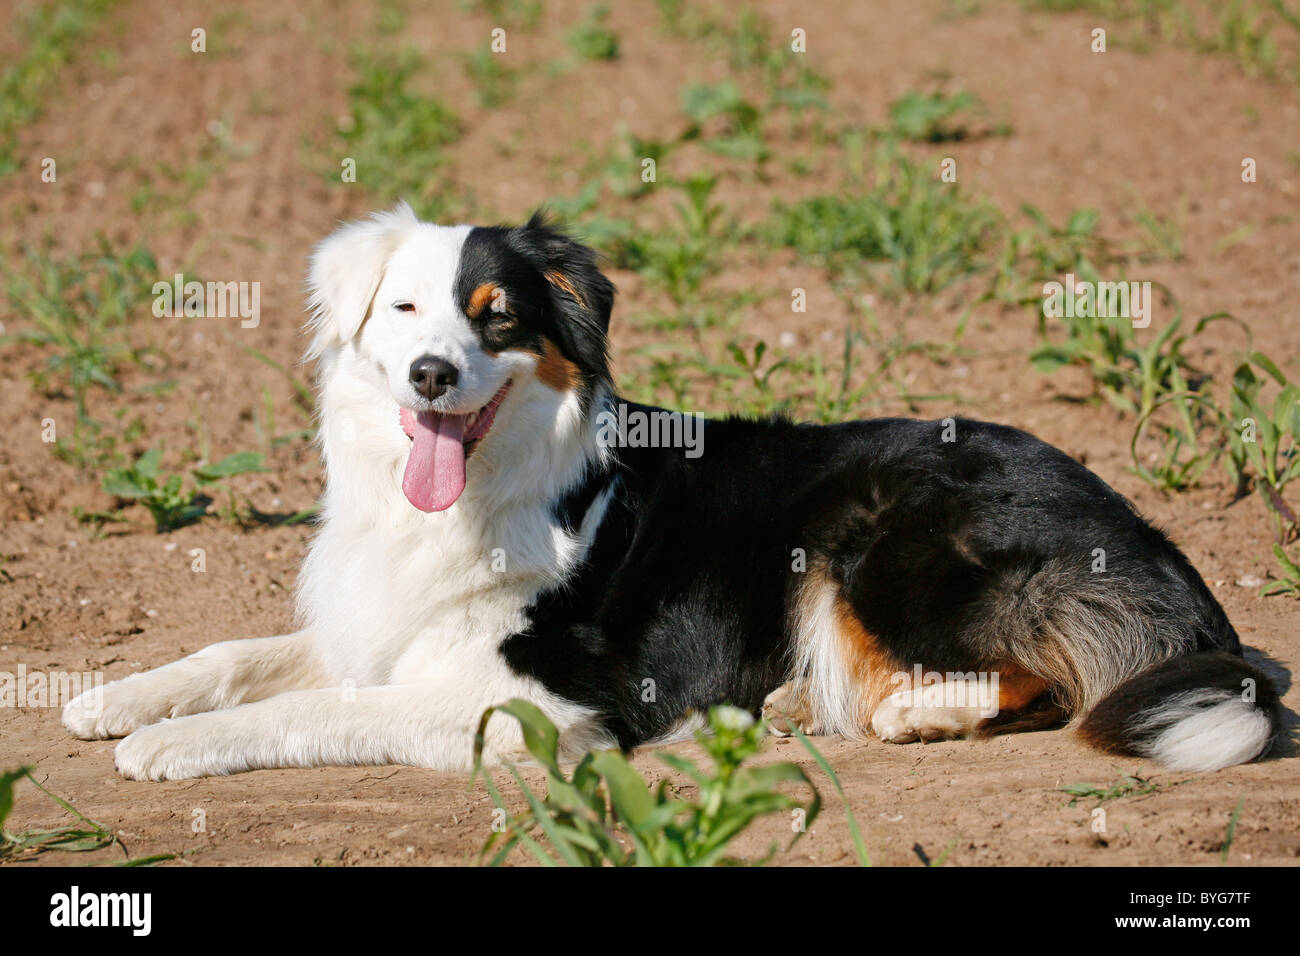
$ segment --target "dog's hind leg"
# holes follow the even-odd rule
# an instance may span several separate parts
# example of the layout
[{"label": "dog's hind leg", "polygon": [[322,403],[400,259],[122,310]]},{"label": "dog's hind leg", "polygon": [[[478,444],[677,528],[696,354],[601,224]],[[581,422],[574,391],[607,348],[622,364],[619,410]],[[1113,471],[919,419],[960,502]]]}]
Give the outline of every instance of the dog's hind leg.
[{"label": "dog's hind leg", "polygon": [[315,661],[309,632],[301,631],[282,636],[220,642],[165,666],[90,689],[64,706],[63,725],[74,735],[85,740],[123,736],[162,719],[222,709],[265,698],[291,690],[325,686],[329,682]]},{"label": "dog's hind leg", "polygon": [[982,736],[1039,729],[1061,723],[1065,718],[1065,711],[1056,704],[1045,681],[1013,664],[987,672],[949,673],[941,681],[895,692],[878,705],[871,718],[872,732],[885,742],[900,743],[955,738],[976,735]]}]

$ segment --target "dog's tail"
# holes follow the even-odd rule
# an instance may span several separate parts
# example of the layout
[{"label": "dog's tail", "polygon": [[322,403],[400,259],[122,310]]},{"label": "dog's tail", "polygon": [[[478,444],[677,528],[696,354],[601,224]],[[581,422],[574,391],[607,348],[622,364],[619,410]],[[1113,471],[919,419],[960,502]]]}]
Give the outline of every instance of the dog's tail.
[{"label": "dog's tail", "polygon": [[1251,761],[1266,753],[1282,731],[1281,701],[1268,677],[1236,655],[1224,652],[1205,652],[1173,657],[1153,666],[1118,685],[1089,712],[1078,727],[1083,737],[1096,747],[1113,753],[1151,758],[1174,770],[1214,770]]}]

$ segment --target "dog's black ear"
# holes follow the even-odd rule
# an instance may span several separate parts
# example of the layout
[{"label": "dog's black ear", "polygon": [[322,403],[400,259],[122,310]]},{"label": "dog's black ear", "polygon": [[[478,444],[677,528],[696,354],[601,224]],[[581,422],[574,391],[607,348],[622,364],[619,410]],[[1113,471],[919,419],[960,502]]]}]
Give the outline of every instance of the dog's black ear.
[{"label": "dog's black ear", "polygon": [[524,227],[516,230],[522,251],[539,270],[547,285],[550,309],[561,350],[573,361],[593,372],[605,375],[608,369],[607,336],[615,295],[615,285],[600,271],[595,252],[556,228],[543,210],[537,210]]}]

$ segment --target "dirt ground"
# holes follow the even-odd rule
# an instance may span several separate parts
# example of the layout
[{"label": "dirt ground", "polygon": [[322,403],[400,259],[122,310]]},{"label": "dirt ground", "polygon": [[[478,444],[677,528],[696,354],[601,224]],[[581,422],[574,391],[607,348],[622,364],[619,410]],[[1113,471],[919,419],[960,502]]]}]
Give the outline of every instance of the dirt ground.
[{"label": "dirt ground", "polygon": [[[117,243],[148,242],[164,278],[179,270],[262,282],[262,323],[246,330],[234,319],[153,320],[162,369],[128,372],[122,394],[96,393],[102,415],[142,416],[146,430],[127,449],[210,447],[214,457],[261,445],[266,390],[280,434],[311,425],[284,375],[249,354],[252,348],[293,369],[302,352],[304,257],[334,223],[374,207],[365,187],[329,182],[334,124],[347,105],[349,43],[372,29],[367,5],[226,3],[210,10],[157,0],[131,0],[96,35],[94,47],[112,55],[77,57],[39,120],[19,133],[25,169],[0,181],[0,229],[12,264],[18,240],[50,237],[59,249],[83,249],[99,231]],[[1190,317],[1228,308],[1250,326],[1255,345],[1300,375],[1300,97],[1295,86],[1247,77],[1231,60],[1168,46],[1089,53],[1089,15],[1035,13],[993,1],[963,14],[936,0],[883,0],[871,3],[758,5],[783,38],[791,25],[806,28],[814,67],[833,81],[827,97],[851,121],[880,124],[891,100],[941,74],[981,97],[1014,132],[915,151],[957,157],[962,186],[1011,214],[1028,201],[1058,221],[1080,205],[1100,209],[1109,235],[1132,230],[1134,196],[1166,216],[1185,200],[1184,260],[1151,264],[1142,275],[1176,290]],[[98,671],[111,680],[163,664],[218,640],[283,633],[292,627],[292,588],[311,528],[209,519],[160,535],[137,506],[98,533],[72,512],[115,508],[98,477],[58,459],[41,439],[42,420],[71,421],[72,398],[34,389],[28,375],[46,361],[38,346],[0,349],[0,671]],[[1293,743],[1263,762],[1208,774],[1171,773],[1146,762],[1098,755],[1059,730],[982,741],[905,745],[818,740],[842,781],[875,864],[914,865],[945,853],[947,865],[1216,865],[1233,808],[1241,807],[1230,864],[1295,864],[1300,858],[1300,778]],[[34,762],[43,784],[119,834],[133,856],[175,852],[197,865],[459,864],[471,860],[488,831],[492,803],[465,775],[398,767],[262,771],[226,778],[157,783],[126,782],[113,772],[113,742],[78,742],[62,729],[57,708],[0,708],[0,768]],[[549,2],[538,30],[516,38],[525,72],[517,99],[483,110],[450,53],[485,43],[493,18],[447,2],[413,11],[401,37],[439,67],[439,92],[467,121],[444,174],[472,192],[480,221],[519,220],[545,198],[572,193],[589,152],[627,123],[640,137],[672,136],[680,126],[677,87],[686,78],[717,81],[727,69],[687,42],[659,35],[653,4],[617,4],[609,22],[622,39],[620,59],[562,73],[539,67],[565,51],[563,35],[586,5]],[[1276,679],[1293,722],[1300,698],[1290,673],[1300,654],[1300,601],[1255,596],[1272,570],[1269,523],[1257,495],[1235,502],[1220,468],[1185,494],[1162,496],[1127,470],[1132,421],[1106,405],[1081,401],[1087,383],[1070,372],[1041,376],[1025,360],[1036,339],[1031,312],[985,305],[975,309],[959,355],[945,362],[909,361],[902,373],[911,394],[956,393],[956,402],[909,402],[890,395],[861,414],[972,415],[1028,429],[1086,463],[1171,534],[1210,583],[1258,664]],[[765,259],[743,252],[726,260],[726,284],[761,292],[738,330],[834,359],[847,317],[824,272],[777,253]],[[319,460],[309,443],[292,440],[269,449],[269,471],[232,482],[260,513],[285,515],[310,507],[320,489]],[[915,302],[880,302],[877,318],[919,340],[950,338],[968,291],[961,287]],[[848,829],[830,783],[819,777],[828,806],[808,835],[774,862],[799,865],[853,864]],[[768,182],[725,178],[718,195],[741,221],[761,217],[773,201],[828,188],[777,165]],[[663,306],[637,275],[616,271],[615,371],[629,376],[631,350],[662,335],[623,318]],[[1105,833],[1093,832],[1093,800],[1072,807],[1060,787],[1084,782],[1106,787],[1129,773],[1153,780],[1158,790],[1105,803]],[[1206,335],[1194,358],[1218,377],[1229,377],[1244,340],[1227,328]],[[24,783],[7,830],[60,824],[60,809]],[[736,843],[750,855],[789,835],[785,820],[768,819]],[[818,775],[797,742],[776,740],[762,759],[795,759]],[[190,30],[206,23],[213,40],[208,55],[189,52]],[[32,157],[58,157],[58,184],[42,183]],[[808,288],[809,312],[791,315],[788,289]],[[1259,182],[1241,183],[1244,156],[1258,160]],[[651,752],[635,759],[648,775],[664,769]],[[165,393],[138,387],[162,377],[178,384]],[[3,313],[7,333],[24,329],[23,315]],[[206,572],[191,571],[193,548],[204,549]],[[1253,229],[1225,249],[1220,242],[1246,225]],[[66,854],[46,854],[35,863],[67,863]]]}]

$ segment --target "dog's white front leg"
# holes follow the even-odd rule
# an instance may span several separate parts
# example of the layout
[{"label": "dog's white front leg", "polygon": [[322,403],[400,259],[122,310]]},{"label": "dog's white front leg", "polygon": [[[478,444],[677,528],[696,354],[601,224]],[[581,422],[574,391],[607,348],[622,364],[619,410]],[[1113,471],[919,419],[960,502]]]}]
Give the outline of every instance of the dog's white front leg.
[{"label": "dog's white front leg", "polygon": [[315,659],[310,632],[302,631],[282,636],[228,641],[214,644],[173,663],[86,691],[64,707],[62,718],[65,727],[78,738],[93,739],[121,736],[165,718],[228,708],[291,690],[327,686],[329,682]]},{"label": "dog's white front leg", "polygon": [[[434,681],[403,685],[298,691],[227,710],[182,717],[140,728],[117,745],[116,768],[125,777],[142,780],[161,780],[236,773],[255,769],[349,765],[404,764],[444,770],[466,770],[472,766],[473,740],[479,714],[464,709],[464,688]],[[501,715],[490,722],[486,743],[488,759],[521,749],[522,736],[515,720]],[[574,716],[550,712],[563,731]]]}]

